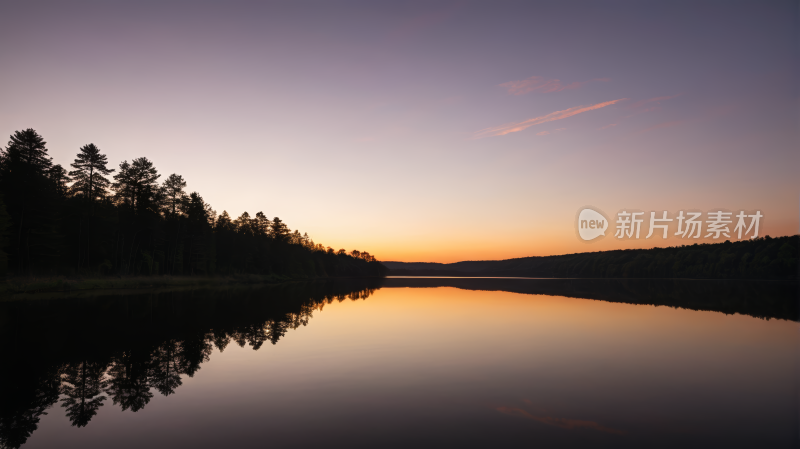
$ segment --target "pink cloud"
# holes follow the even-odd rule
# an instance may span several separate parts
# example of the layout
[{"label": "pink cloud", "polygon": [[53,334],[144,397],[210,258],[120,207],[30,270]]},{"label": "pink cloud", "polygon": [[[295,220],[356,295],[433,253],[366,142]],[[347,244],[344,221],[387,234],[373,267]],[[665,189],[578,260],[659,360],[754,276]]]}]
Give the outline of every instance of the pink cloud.
[{"label": "pink cloud", "polygon": [[538,136],[543,136],[548,135],[551,133],[548,131],[542,131],[535,134]]},{"label": "pink cloud", "polygon": [[617,126],[617,124],[615,123],[611,124],[609,124],[600,128],[597,129],[602,130],[609,128]]},{"label": "pink cloud", "polygon": [[609,101],[588,106],[579,106],[557,111],[541,116],[533,118],[520,122],[512,123],[484,129],[477,132],[472,138],[477,139],[486,137],[499,136],[521,131],[529,127],[543,123],[559,120],[571,117],[578,114],[598,109],[615,104],[626,99],[626,98]]},{"label": "pink cloud", "polygon": [[542,77],[534,76],[527,79],[507,82],[498,86],[507,88],[508,92],[514,95],[523,95],[538,90],[545,93],[556,92],[572,89],[576,89],[592,81],[601,81],[606,82],[611,80],[608,78],[603,78],[580,82],[576,82],[566,85],[562,84],[560,80],[556,79],[547,80]]}]

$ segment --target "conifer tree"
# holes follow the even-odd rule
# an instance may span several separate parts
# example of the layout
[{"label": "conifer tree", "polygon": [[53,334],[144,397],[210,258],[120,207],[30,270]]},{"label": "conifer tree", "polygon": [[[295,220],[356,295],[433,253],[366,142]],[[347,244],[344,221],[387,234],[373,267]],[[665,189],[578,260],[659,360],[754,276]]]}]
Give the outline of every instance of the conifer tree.
[{"label": "conifer tree", "polygon": [[20,163],[21,167],[25,168],[26,174],[38,173],[43,176],[52,165],[52,159],[48,154],[46,143],[41,136],[34,130],[30,128],[23,131],[16,131],[10,138],[7,150],[9,157],[18,159]]},{"label": "conifer tree", "polygon": [[108,188],[110,184],[109,180],[105,177],[116,170],[107,168],[107,156],[101,153],[98,147],[91,143],[80,148],[80,151],[71,166],[75,170],[68,172],[74,182],[69,191],[74,195],[81,195],[85,197],[92,206],[97,199],[105,197]]},{"label": "conifer tree", "polygon": [[30,271],[34,262],[54,262],[56,253],[55,244],[56,235],[54,223],[57,219],[55,203],[57,189],[54,189],[51,173],[53,165],[44,140],[34,129],[29,129],[12,133],[7,147],[0,156],[0,193],[4,193],[8,212],[11,216],[13,224],[11,248],[15,266],[20,273],[26,270]]},{"label": "conifer tree", "polygon": [[[214,259],[212,230],[209,221],[209,207],[197,192],[193,192],[189,195],[186,210],[188,221],[187,233],[188,231],[189,252],[188,257],[190,273],[194,274],[197,269],[207,273],[211,272],[214,264]],[[223,215],[228,215],[224,211]]]},{"label": "conifer tree", "polygon": [[284,242],[288,240],[290,235],[290,230],[278,217],[274,217],[271,225],[270,236],[277,241]]},{"label": "conifer tree", "polygon": [[265,236],[269,235],[271,222],[265,215],[263,212],[258,212],[254,220],[254,230],[257,236]]},{"label": "conifer tree", "polygon": [[216,232],[229,231],[235,231],[235,226],[229,215],[224,209],[221,215],[217,218],[216,223]]},{"label": "conifer tree", "polygon": [[168,211],[174,216],[184,208],[188,200],[185,190],[187,184],[180,174],[172,174],[162,183],[162,188],[165,196],[166,204]]},{"label": "conifer tree", "polygon": [[157,171],[152,162],[145,157],[134,159],[130,165],[127,161],[123,161],[120,165],[118,174],[114,176],[115,181],[111,187],[116,191],[115,198],[118,203],[127,204],[133,209],[138,212],[143,208],[144,204],[151,202],[154,196],[156,196],[159,190],[156,181],[160,176]]},{"label": "conifer tree", "polygon": [[86,265],[90,265],[90,253],[92,234],[92,218],[94,214],[94,205],[97,200],[106,197],[108,188],[110,184],[109,180],[105,177],[116,170],[107,168],[107,156],[101,153],[98,147],[91,143],[80,148],[76,158],[70,166],[75,170],[68,172],[74,182],[70,188],[70,193],[83,196],[88,204],[88,212],[86,238]]},{"label": "conifer tree", "polygon": [[62,198],[66,197],[69,191],[68,183],[72,180],[66,171],[59,163],[55,165],[51,166],[47,173],[47,175],[54,187],[57,195]]}]

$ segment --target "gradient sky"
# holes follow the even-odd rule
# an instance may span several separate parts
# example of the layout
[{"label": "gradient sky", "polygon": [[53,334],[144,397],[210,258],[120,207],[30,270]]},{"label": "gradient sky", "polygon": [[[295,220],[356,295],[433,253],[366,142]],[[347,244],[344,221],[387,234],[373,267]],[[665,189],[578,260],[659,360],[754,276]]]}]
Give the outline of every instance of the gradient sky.
[{"label": "gradient sky", "polygon": [[682,244],[680,239],[619,240],[610,236],[589,245],[577,239],[574,221],[581,206],[592,205],[612,216],[621,210],[761,210],[761,236],[798,233],[798,13],[797,2],[290,2],[263,4],[256,2],[25,2],[0,5],[4,20],[0,30],[0,136],[31,127],[44,136],[55,162],[67,166],[83,144],[96,143],[114,165],[144,155],[153,161],[163,177],[177,172],[218,211],[237,216],[245,211],[279,217],[326,247],[367,250],[382,260],[450,262]]}]

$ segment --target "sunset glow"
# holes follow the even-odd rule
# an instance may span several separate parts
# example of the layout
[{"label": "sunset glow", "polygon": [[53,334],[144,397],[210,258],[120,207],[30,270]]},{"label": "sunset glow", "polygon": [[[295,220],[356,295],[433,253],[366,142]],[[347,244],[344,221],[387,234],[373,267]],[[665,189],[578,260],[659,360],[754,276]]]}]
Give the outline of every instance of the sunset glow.
[{"label": "sunset glow", "polygon": [[790,235],[798,233],[797,67],[794,54],[793,13],[783,4],[731,4],[721,9],[706,2],[687,9],[636,3],[613,8],[595,2],[565,9],[522,3],[511,14],[490,4],[364,3],[350,9],[322,3],[311,8],[296,4],[164,4],[155,15],[133,4],[55,4],[43,9],[27,2],[5,6],[5,16],[17,18],[0,28],[0,53],[5,61],[0,92],[0,135],[32,127],[44,137],[55,163],[68,164],[82,145],[94,142],[108,157],[110,166],[145,155],[165,175],[178,172],[219,213],[277,216],[327,247],[366,250],[381,260],[447,262],[688,244],[680,239],[603,240],[588,245],[576,238],[573,221],[579,208],[590,204],[612,215],[625,208],[674,214],[681,210],[759,210],[763,212],[762,235]]}]

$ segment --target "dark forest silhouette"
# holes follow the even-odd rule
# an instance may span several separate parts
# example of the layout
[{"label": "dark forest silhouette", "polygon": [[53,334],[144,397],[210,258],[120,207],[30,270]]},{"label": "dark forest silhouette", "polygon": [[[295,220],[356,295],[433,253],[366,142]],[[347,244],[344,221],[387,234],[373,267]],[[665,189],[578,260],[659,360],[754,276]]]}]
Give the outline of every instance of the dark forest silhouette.
[{"label": "dark forest silhouette", "polygon": [[383,262],[389,269],[389,275],[400,276],[514,277],[567,278],[680,278],[703,279],[778,279],[789,280],[798,278],[798,251],[800,247],[800,235],[773,238],[769,236],[734,242],[712,243],[663,248],[616,250],[541,257],[531,257],[494,261],[467,261],[447,264],[428,263]]},{"label": "dark forest silhouette", "polygon": [[245,212],[235,220],[225,211],[218,215],[198,192],[186,193],[186,182],[179,174],[172,174],[159,184],[160,175],[152,162],[144,157],[124,161],[115,169],[110,167],[106,157],[94,143],[81,147],[69,171],[52,161],[43,138],[32,128],[12,134],[6,149],[0,149],[0,277],[7,272],[18,276],[38,274],[147,275],[271,274],[291,276],[382,276],[386,270],[369,252],[337,250],[314,242],[308,235],[292,230],[278,217],[269,218],[261,211],[252,216]]}]

